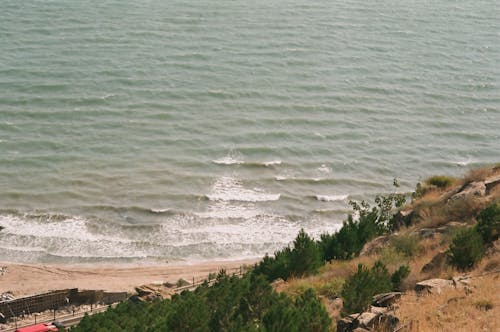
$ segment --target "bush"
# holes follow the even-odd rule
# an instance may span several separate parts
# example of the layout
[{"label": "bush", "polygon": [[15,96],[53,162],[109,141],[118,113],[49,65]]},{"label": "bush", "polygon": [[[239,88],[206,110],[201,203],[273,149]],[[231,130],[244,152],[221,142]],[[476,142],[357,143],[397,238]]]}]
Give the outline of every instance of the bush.
[{"label": "bush", "polygon": [[430,186],[434,186],[438,188],[446,188],[452,185],[456,180],[455,178],[447,176],[433,176],[425,180],[426,185]]},{"label": "bush", "polygon": [[389,273],[383,264],[377,261],[372,269],[369,269],[361,263],[358,266],[357,272],[347,278],[344,284],[341,294],[344,301],[344,311],[349,314],[363,311],[371,301],[372,296],[376,294],[391,291],[392,286]]},{"label": "bush", "polygon": [[449,264],[461,270],[466,270],[471,268],[477,264],[481,260],[484,255],[485,251],[483,239],[475,228],[467,228],[458,232],[452,240],[450,247],[447,252],[448,260]]},{"label": "bush", "polygon": [[315,241],[305,233],[305,232],[302,228],[294,241],[294,247],[291,252],[289,273],[295,276],[302,276],[317,272],[316,271],[322,264],[322,260],[319,248]]},{"label": "bush", "polygon": [[293,249],[287,247],[282,250],[275,252],[274,258],[266,255],[260,263],[255,268],[253,272],[257,275],[264,275],[270,281],[274,280],[278,278],[287,279],[291,276],[302,276],[315,273],[322,264],[322,258],[320,249],[315,241],[301,228],[293,244]]},{"label": "bush", "polygon": [[485,243],[489,244],[499,238],[500,232],[500,205],[497,203],[495,203],[482,210],[478,218],[478,222],[476,226],[476,230],[481,236]]},{"label": "bush", "polygon": [[341,295],[344,301],[344,311],[349,314],[363,311],[371,302],[373,296],[380,293],[384,293],[393,290],[399,290],[402,282],[409,274],[410,271],[408,266],[400,266],[396,272],[390,275],[385,265],[380,261],[376,261],[370,270],[362,264],[358,265],[357,272],[348,277],[344,284]]},{"label": "bush", "polygon": [[409,276],[410,270],[409,266],[405,265],[403,265],[391,275],[391,281],[393,286],[393,290],[402,291],[402,284],[403,280],[407,278]]}]

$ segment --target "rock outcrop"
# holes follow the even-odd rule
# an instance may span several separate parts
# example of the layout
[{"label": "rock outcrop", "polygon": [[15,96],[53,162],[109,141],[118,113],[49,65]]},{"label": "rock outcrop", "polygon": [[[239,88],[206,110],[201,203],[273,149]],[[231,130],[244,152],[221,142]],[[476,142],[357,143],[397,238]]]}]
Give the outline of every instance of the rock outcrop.
[{"label": "rock outcrop", "polygon": [[458,192],[450,197],[449,201],[453,201],[471,197],[484,197],[486,194],[486,186],[485,182],[481,181],[476,181],[467,184],[461,188]]},{"label": "rock outcrop", "polygon": [[337,332],[355,332],[379,330],[384,331],[392,331],[397,327],[399,320],[392,312],[391,308],[395,302],[399,300],[402,294],[398,292],[389,292],[391,293],[386,293],[375,295],[372,300],[372,304],[368,310],[364,312],[350,315],[337,321]]},{"label": "rock outcrop", "polygon": [[444,288],[451,287],[453,287],[453,283],[451,280],[441,279],[436,278],[434,279],[430,279],[419,282],[415,285],[415,291],[419,294],[424,294],[435,293],[440,294]]},{"label": "rock outcrop", "polygon": [[376,295],[372,298],[372,306],[377,307],[384,307],[382,308],[390,307],[397,301],[401,298],[402,293],[400,292],[390,292],[388,293],[384,293]]},{"label": "rock outcrop", "polygon": [[370,255],[380,250],[387,245],[391,237],[391,235],[384,235],[375,238],[365,244],[362,249],[360,253],[360,256]]}]

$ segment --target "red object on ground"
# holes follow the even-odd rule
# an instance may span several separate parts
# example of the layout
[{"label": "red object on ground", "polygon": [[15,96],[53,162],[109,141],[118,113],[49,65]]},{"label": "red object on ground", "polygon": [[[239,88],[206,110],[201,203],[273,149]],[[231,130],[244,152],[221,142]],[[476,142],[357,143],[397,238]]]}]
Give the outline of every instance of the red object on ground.
[{"label": "red object on ground", "polygon": [[58,331],[58,328],[51,324],[47,324],[43,323],[42,324],[38,324],[26,327],[16,329],[15,332],[47,332]]}]

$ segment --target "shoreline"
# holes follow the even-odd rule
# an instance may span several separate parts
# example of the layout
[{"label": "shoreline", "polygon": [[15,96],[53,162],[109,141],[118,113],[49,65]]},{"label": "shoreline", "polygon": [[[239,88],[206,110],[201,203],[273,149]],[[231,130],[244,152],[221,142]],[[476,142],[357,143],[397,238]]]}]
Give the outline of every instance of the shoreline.
[{"label": "shoreline", "polygon": [[41,293],[52,290],[72,288],[112,291],[122,291],[133,292],[135,287],[147,284],[168,282],[175,283],[181,278],[189,281],[193,279],[199,280],[208,277],[208,273],[216,273],[221,269],[234,270],[246,265],[253,265],[262,258],[254,258],[252,259],[203,261],[198,262],[165,264],[159,265],[125,265],[117,264],[95,265],[85,264],[26,264],[0,261],[0,267],[5,268],[0,276],[0,294],[8,292],[13,294],[16,298],[19,297]]}]

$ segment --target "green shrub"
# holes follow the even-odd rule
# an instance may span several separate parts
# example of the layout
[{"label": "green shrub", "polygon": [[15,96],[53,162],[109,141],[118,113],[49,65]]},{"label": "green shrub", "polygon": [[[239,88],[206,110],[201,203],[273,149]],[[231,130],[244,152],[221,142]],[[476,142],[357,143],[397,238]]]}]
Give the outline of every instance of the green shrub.
[{"label": "green shrub", "polygon": [[409,266],[407,265],[401,265],[391,276],[391,281],[393,286],[393,290],[402,291],[402,284],[403,280],[407,278],[409,276],[410,270]]},{"label": "green shrub", "polygon": [[430,186],[434,186],[438,188],[446,188],[450,186],[454,183],[455,183],[456,179],[452,177],[439,175],[437,176],[433,176],[425,180],[426,185]]},{"label": "green shrub", "polygon": [[344,311],[348,314],[363,311],[369,304],[373,295],[390,291],[392,286],[389,273],[385,267],[381,262],[376,262],[372,269],[368,269],[364,264],[359,264],[357,271],[352,275],[348,277],[344,284],[341,294],[344,301]]},{"label": "green shrub", "polygon": [[495,203],[482,210],[478,218],[478,222],[476,226],[476,230],[481,236],[486,244],[492,243],[494,241],[499,238],[500,232],[500,204]]},{"label": "green shrub", "polygon": [[481,260],[484,255],[485,251],[483,239],[475,228],[467,228],[458,232],[452,240],[450,247],[447,252],[448,260],[449,264],[461,270],[466,270],[471,268],[477,264]]},{"label": "green shrub", "polygon": [[294,247],[291,252],[290,263],[290,274],[297,276],[302,276],[315,273],[322,264],[321,254],[318,246],[314,240],[306,234],[302,228],[294,241]]},{"label": "green shrub", "polygon": [[301,228],[293,244],[293,249],[287,247],[282,250],[275,252],[274,258],[266,255],[260,263],[254,268],[253,273],[265,275],[269,282],[278,278],[287,279],[291,276],[302,276],[315,273],[323,262],[320,249],[317,243]]},{"label": "green shrub", "polygon": [[380,261],[376,261],[370,270],[362,264],[358,265],[357,272],[348,277],[343,286],[341,294],[344,301],[344,309],[345,313],[349,314],[363,311],[370,304],[371,300],[374,295],[400,289],[402,281],[408,276],[410,271],[408,266],[401,266],[394,274],[390,275],[385,265]]}]

